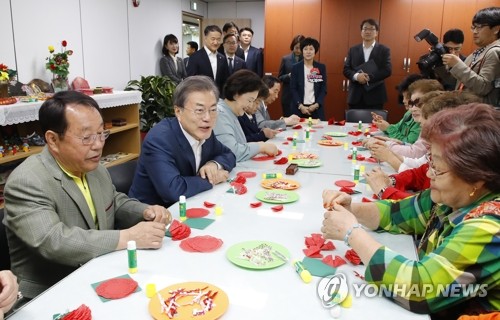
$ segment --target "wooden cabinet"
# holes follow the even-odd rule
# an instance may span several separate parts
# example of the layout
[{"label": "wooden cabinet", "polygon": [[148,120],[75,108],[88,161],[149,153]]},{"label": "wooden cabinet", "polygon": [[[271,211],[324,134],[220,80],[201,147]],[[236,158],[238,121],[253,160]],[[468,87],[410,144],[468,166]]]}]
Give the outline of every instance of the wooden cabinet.
[{"label": "wooden cabinet", "polygon": [[[281,57],[289,52],[289,43],[294,35],[302,34],[319,38],[320,50],[317,59],[326,65],[328,81],[325,114],[327,118],[333,116],[337,119],[342,119],[347,105],[346,101],[348,81],[342,74],[344,60],[349,47],[361,42],[360,23],[363,19],[372,18],[379,21],[380,27],[378,41],[391,49],[392,76],[385,80],[388,94],[388,102],[385,108],[389,110],[389,123],[398,122],[406,110],[398,102],[398,93],[395,88],[408,74],[420,72],[417,65],[418,58],[426,53],[430,47],[426,41],[416,42],[413,37],[424,28],[429,28],[441,41],[443,33],[452,28],[462,29],[465,35],[463,54],[468,55],[475,49],[470,31],[471,19],[479,9],[492,6],[498,6],[498,0],[351,0],[266,0],[265,7],[265,71],[277,76]],[[281,114],[280,101],[275,101],[276,107],[269,108],[272,118],[278,118]]]},{"label": "wooden cabinet", "polygon": [[[140,152],[139,109],[139,104],[141,100],[141,94],[137,91],[128,91],[126,92],[117,92],[113,94],[108,94],[94,95],[93,97],[98,103],[101,108],[104,121],[110,121],[115,118],[124,118],[128,123],[124,126],[114,127],[110,129],[111,135],[106,141],[103,152],[103,156],[120,152],[127,153],[127,155],[107,164],[108,167],[134,159],[138,157]],[[16,125],[17,131],[21,137],[29,135],[35,131],[41,135],[40,127],[38,121],[38,110],[43,102],[37,102],[33,103],[18,103],[13,105],[1,106],[0,111],[0,126]],[[39,153],[43,147],[31,146],[29,152],[18,151],[15,155],[7,154],[0,159],[0,166],[4,166],[15,161],[21,160],[33,154]]]},{"label": "wooden cabinet", "polygon": [[328,82],[327,87],[327,95],[325,99],[325,115],[327,119],[333,117],[337,120],[344,119],[345,113],[347,106],[347,93],[350,79],[346,79],[343,74],[343,67],[349,48],[362,42],[360,25],[363,20],[370,18],[374,19],[378,21],[380,17],[380,0],[371,1],[357,0],[346,1],[340,0],[322,1],[320,51],[318,60],[326,65]]}]

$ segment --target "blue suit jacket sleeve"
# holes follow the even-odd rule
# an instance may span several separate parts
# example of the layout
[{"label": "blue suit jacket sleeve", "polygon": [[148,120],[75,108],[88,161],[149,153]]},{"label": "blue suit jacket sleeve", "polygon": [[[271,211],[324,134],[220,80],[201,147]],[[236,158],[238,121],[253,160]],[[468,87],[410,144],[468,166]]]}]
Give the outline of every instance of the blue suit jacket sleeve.
[{"label": "blue suit jacket sleeve", "polygon": [[[187,140],[183,134],[176,117],[164,120],[155,126],[148,134],[144,142],[135,177],[130,191],[130,195],[144,202],[152,204],[163,204],[168,206],[177,201],[181,194],[189,197],[212,188],[212,184],[198,175],[196,171],[194,154]],[[234,154],[226,147],[219,142],[212,133],[211,137],[205,141],[202,147],[202,154],[200,164],[200,168],[210,160],[217,161],[225,170],[230,171],[234,168],[236,162]]]}]

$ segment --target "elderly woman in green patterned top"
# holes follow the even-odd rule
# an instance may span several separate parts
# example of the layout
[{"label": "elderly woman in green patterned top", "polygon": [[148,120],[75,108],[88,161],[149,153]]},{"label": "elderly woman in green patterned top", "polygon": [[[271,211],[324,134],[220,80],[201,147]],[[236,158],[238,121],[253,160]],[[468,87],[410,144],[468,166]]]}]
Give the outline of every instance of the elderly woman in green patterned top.
[{"label": "elderly woman in green patterned top", "polygon": [[[398,201],[383,200],[370,203],[351,203],[350,195],[326,189],[323,194],[323,203],[329,210],[324,215],[322,231],[325,238],[342,240],[356,251],[366,266],[365,281],[392,290],[390,298],[405,308],[418,313],[439,313],[441,317],[457,319],[457,314],[476,312],[486,312],[500,309],[500,168],[500,113],[488,105],[475,103],[437,112],[424,126],[421,135],[432,145],[428,154],[429,168],[427,175],[430,179],[430,188],[414,196]],[[418,249],[419,260],[410,260],[382,245],[372,238],[366,229],[421,235]],[[465,291],[474,287],[479,290],[474,293]]]}]

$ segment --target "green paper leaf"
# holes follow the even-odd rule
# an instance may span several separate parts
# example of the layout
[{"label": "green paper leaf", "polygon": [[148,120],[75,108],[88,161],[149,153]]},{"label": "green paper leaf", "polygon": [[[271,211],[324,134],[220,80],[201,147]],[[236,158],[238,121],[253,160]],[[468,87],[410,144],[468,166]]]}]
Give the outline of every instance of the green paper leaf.
[{"label": "green paper leaf", "polygon": [[303,261],[302,262],[304,266],[313,276],[324,277],[330,275],[332,275],[336,273],[336,268],[332,268],[331,266],[327,265],[320,260],[307,257],[304,257]]}]

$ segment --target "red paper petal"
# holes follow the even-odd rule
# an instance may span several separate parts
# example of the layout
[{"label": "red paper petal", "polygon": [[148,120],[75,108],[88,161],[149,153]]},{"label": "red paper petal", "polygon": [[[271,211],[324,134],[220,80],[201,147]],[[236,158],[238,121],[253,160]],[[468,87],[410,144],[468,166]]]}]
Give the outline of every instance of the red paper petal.
[{"label": "red paper petal", "polygon": [[180,245],[182,249],[187,251],[192,252],[191,249],[195,250],[195,252],[212,252],[216,250],[222,246],[223,242],[222,240],[208,235],[204,236],[198,236],[187,239],[182,241]]},{"label": "red paper petal", "polygon": [[371,202],[373,201],[365,197],[363,197],[362,200],[362,202]]},{"label": "red paper petal", "polygon": [[91,320],[92,316],[90,308],[84,304],[81,305],[81,306],[74,310],[64,315],[61,319],[62,320]]},{"label": "red paper petal", "polygon": [[362,141],[354,141],[353,140],[352,145],[357,146],[362,146],[363,142],[362,144]]},{"label": "red paper petal", "polygon": [[242,171],[237,173],[237,176],[242,176],[246,178],[252,178],[257,176],[256,172],[252,171]]},{"label": "red paper petal", "polygon": [[335,124],[339,126],[345,126],[346,122],[347,121],[343,120],[341,121],[337,121]]},{"label": "red paper petal", "polygon": [[138,284],[135,280],[128,278],[114,278],[103,282],[98,285],[95,290],[98,295],[107,299],[118,299],[123,298],[129,295],[135,291],[138,285]]},{"label": "red paper petal", "polygon": [[306,120],[306,118],[300,118],[299,122],[300,121],[301,122],[305,122]]},{"label": "red paper petal", "polygon": [[[356,158],[356,160],[362,161],[366,159],[365,158],[363,155],[358,154]],[[350,160],[352,160],[352,154],[349,154],[347,158]]]},{"label": "red paper petal", "polygon": [[204,204],[205,207],[210,208],[211,208],[215,206],[215,204],[207,201],[205,201]]},{"label": "red paper petal", "polygon": [[174,220],[170,228],[171,239],[174,241],[182,240],[188,237],[191,233],[191,228],[188,226],[175,220]]},{"label": "red paper petal", "polygon": [[235,193],[239,195],[245,194],[247,191],[247,187],[243,184],[235,182],[232,182],[230,185],[235,188]]},{"label": "red paper petal", "polygon": [[350,131],[347,133],[354,136],[358,136],[362,134],[362,132],[360,131]]},{"label": "red paper petal", "polygon": [[311,129],[308,131],[313,132],[317,132],[317,130]]},{"label": "red paper petal", "polygon": [[351,188],[356,186],[357,185],[353,182],[348,180],[339,180],[335,182],[335,185],[339,187],[349,187]]},{"label": "red paper petal", "polygon": [[349,249],[351,250],[347,250],[345,254],[345,258],[352,263],[352,264],[357,265],[361,264],[361,260],[357,253],[353,250],[355,249]]},{"label": "red paper petal", "polygon": [[287,141],[286,141],[281,144],[287,145],[290,143]]},{"label": "red paper petal", "polygon": [[292,141],[293,141],[293,137],[289,136],[291,137],[287,137],[287,140]]},{"label": "red paper petal", "polygon": [[186,217],[189,218],[198,218],[207,216],[210,212],[210,211],[204,208],[191,208],[186,210]]},{"label": "red paper petal", "polygon": [[339,191],[344,192],[351,195],[352,194],[354,194],[354,190],[352,188],[346,187],[341,187]]},{"label": "red paper petal", "polygon": [[302,125],[298,124],[298,125],[293,126],[292,129],[302,129]]},{"label": "red paper petal", "polygon": [[306,249],[303,249],[304,254],[308,257],[315,258],[322,258],[323,256],[320,252],[320,248],[316,246],[312,246]]},{"label": "red paper petal", "polygon": [[340,266],[345,264],[348,262],[346,261],[339,256],[335,256],[335,259],[333,259],[333,266],[336,268],[340,267]]},{"label": "red paper petal", "polygon": [[335,118],[333,117],[331,118],[329,118],[327,123],[329,124],[327,125],[333,125],[335,121]]},{"label": "red paper petal", "polygon": [[246,179],[245,177],[241,175],[237,175],[236,178],[235,178],[230,182],[236,183],[245,184],[247,180]]},{"label": "red paper petal", "polygon": [[276,205],[278,206],[274,206],[270,208],[275,212],[278,212],[282,210],[283,210],[284,206],[283,208],[283,205]]},{"label": "red paper petal", "polygon": [[332,267],[335,267],[333,263],[333,259],[332,255],[328,255],[326,256],[322,259],[322,261],[323,263]]},{"label": "red paper petal", "polygon": [[325,135],[321,137],[323,138],[321,139],[329,140],[333,140],[333,137],[326,135]]},{"label": "red paper petal", "polygon": [[334,242],[329,241],[325,243],[321,246],[321,250],[324,251],[328,251],[335,250],[336,248],[333,243]]},{"label": "red paper petal", "polygon": [[378,161],[377,159],[373,157],[370,157],[365,160],[372,163],[377,163]]},{"label": "red paper petal", "polygon": [[285,157],[281,157],[280,159],[274,161],[274,164],[286,164],[288,161],[289,160]]},{"label": "red paper petal", "polygon": [[250,207],[255,208],[260,207],[262,204],[262,202],[258,201],[260,202],[256,202],[250,203]]}]

